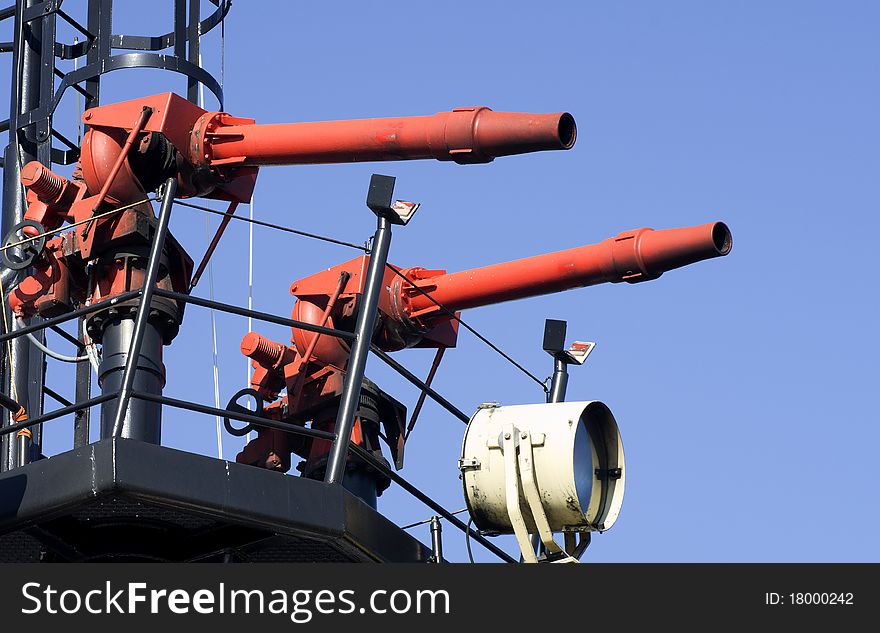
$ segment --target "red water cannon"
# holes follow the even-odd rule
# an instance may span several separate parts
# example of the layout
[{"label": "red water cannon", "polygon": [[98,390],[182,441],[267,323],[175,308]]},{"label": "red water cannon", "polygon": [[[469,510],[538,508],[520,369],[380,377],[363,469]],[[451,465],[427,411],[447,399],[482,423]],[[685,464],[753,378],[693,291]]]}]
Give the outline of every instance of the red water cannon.
[{"label": "red water cannon", "polygon": [[[90,343],[102,343],[103,358],[98,377],[103,390],[129,393],[133,387],[118,384],[126,366],[142,378],[139,389],[159,395],[165,380],[161,349],[176,337],[183,317],[185,302],[152,295],[155,288],[186,294],[195,285],[237,204],[250,201],[260,166],[426,159],[432,158],[465,164],[491,162],[495,157],[539,151],[571,149],[576,139],[576,124],[569,113],[537,114],[495,112],[485,107],[460,108],[430,116],[259,125],[253,120],[205,110],[171,92],[88,109],[82,116],[86,127],[78,165],[70,180],[33,161],[22,168],[21,181],[28,193],[26,217],[5,236],[0,256],[7,267],[28,275],[10,290],[9,303],[17,317],[55,316],[88,304],[98,307],[86,317],[85,328]],[[192,259],[167,230],[174,198],[198,196],[230,201],[230,208],[194,277]],[[112,401],[102,407],[102,438],[111,434],[159,443],[161,409],[156,403],[139,402],[124,418]],[[401,408],[378,390],[372,395],[377,416],[387,419]],[[162,198],[162,209],[157,219],[152,206],[154,192]],[[144,310],[139,310],[138,290],[151,297]],[[67,223],[76,230],[55,236]],[[129,360],[131,350],[139,349],[139,360]]]},{"label": "red water cannon", "polygon": [[[486,107],[467,107],[428,116],[257,125],[252,119],[234,117],[224,112],[207,112],[172,92],[91,109],[82,117],[90,129],[84,137],[81,160],[83,177],[90,191],[97,192],[113,179],[108,195],[117,202],[127,202],[152,189],[170,174],[177,174],[180,194],[249,202],[259,166],[431,159],[469,163],[488,163],[496,157],[547,150],[571,149],[576,141],[576,123],[569,113],[539,114],[496,112]],[[120,155],[132,130],[137,130],[139,142],[127,151],[128,163],[117,176],[112,173],[115,158]],[[141,114],[149,109],[150,115],[144,121]]]},{"label": "red water cannon", "polygon": [[[603,283],[637,283],[658,278],[667,271],[703,260],[726,255],[732,247],[731,233],[723,221],[690,227],[660,230],[645,228],[625,232],[599,243],[454,273],[417,267],[399,269],[389,266],[385,275],[385,293],[380,297],[381,326],[373,340],[387,352],[414,346],[454,346],[456,330],[448,325],[456,311]],[[356,297],[361,294],[369,257],[363,256],[295,282],[289,290],[298,298],[291,318],[319,325],[323,322],[344,329],[354,312]],[[319,337],[303,330],[294,330],[292,340],[298,350],[306,350],[313,338],[320,340],[313,353],[324,364],[343,367],[347,353],[346,345],[330,337]],[[348,281],[330,316],[326,317],[322,313],[342,272],[348,274]]]},{"label": "red water cannon", "polygon": [[[637,283],[659,278],[664,272],[706,259],[728,255],[732,246],[731,232],[723,222],[717,222],[683,228],[656,230],[645,228],[629,231],[595,244],[449,274],[444,270],[386,267],[378,305],[379,317],[372,343],[387,352],[410,347],[448,348],[456,345],[457,329],[456,313],[461,310],[602,283]],[[290,347],[250,332],[242,342],[241,351],[253,361],[252,393],[271,403],[263,413],[268,417],[332,432],[350,351],[346,340],[294,327]],[[370,256],[362,256],[293,283],[289,290],[297,299],[291,318],[314,325],[352,331],[364,287]],[[306,459],[300,468],[306,476],[320,477],[330,442],[319,440],[312,441],[272,429],[259,429],[259,435],[237,456],[238,461],[279,470],[289,469],[291,452]],[[402,466],[404,432],[400,410],[394,410],[390,419],[359,414],[352,439],[375,451],[379,442],[381,421],[395,464]],[[395,401],[388,406],[403,406]]]},{"label": "red water cannon", "polygon": [[[75,304],[104,302],[125,291],[137,290],[145,251],[154,233],[155,218],[147,196],[170,178],[176,179],[179,197],[199,196],[238,202],[249,202],[259,166],[427,159],[448,160],[463,164],[491,162],[495,157],[572,147],[576,139],[576,124],[569,113],[541,114],[497,112],[485,107],[467,107],[429,116],[257,125],[253,119],[236,117],[224,112],[209,112],[170,92],[89,109],[82,117],[87,129],[82,142],[80,161],[72,180],[59,176],[35,161],[22,169],[21,182],[26,187],[28,206],[24,221],[6,236],[5,246],[20,245],[19,256],[12,247],[3,250],[3,260],[9,268],[36,269],[10,297],[12,307],[19,316],[48,316],[72,309]],[[192,263],[182,248],[171,240],[163,288],[187,293]],[[170,325],[167,340],[174,336],[183,308],[166,302],[158,307]],[[66,221],[76,225],[75,235],[61,240],[35,239],[42,233],[60,228]],[[86,288],[85,263],[97,260],[102,262]],[[94,336],[101,340],[101,315],[90,319]],[[125,206],[120,214],[111,211]]]}]

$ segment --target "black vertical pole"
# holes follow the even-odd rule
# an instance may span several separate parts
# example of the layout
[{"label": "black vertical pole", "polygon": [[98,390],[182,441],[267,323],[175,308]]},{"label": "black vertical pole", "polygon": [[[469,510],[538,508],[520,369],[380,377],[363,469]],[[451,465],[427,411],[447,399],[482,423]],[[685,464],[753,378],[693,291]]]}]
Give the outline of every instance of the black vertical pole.
[{"label": "black vertical pole", "polygon": [[442,526],[439,516],[432,516],[430,523],[430,529],[432,540],[432,561],[435,563],[441,563],[445,562],[443,558],[442,537]]},{"label": "black vertical pole", "polygon": [[[96,36],[94,41],[87,54],[87,64],[91,64],[108,59],[111,55],[112,21],[112,0],[89,0],[88,7],[87,27],[88,31]],[[99,105],[100,95],[100,74],[86,81],[85,89],[91,96],[85,104],[85,110]]]},{"label": "black vertical pole", "polygon": [[[12,86],[10,104],[9,143],[5,152],[3,182],[3,209],[0,233],[4,236],[18,223],[23,220],[26,204],[19,180],[21,168],[24,164],[37,158],[36,124],[22,127],[19,116],[40,107],[40,89],[42,40],[41,35],[41,17],[26,25],[22,19],[25,9],[37,4],[39,0],[19,0],[16,4],[13,35],[12,68]],[[38,416],[41,400],[40,387],[42,383],[42,354],[34,352],[34,348],[25,336],[9,341],[8,354],[4,354],[2,390],[23,403],[32,417]],[[15,468],[17,461],[17,446],[12,435],[3,436],[0,458],[0,471]],[[7,310],[6,321],[13,330],[25,325]],[[40,428],[34,428],[34,443],[38,445],[40,440]],[[49,63],[54,63],[54,51]],[[4,423],[9,422],[4,415]]]},{"label": "black vertical pole", "polygon": [[[137,309],[130,345],[123,372],[122,383],[118,398],[112,430],[112,436],[117,437],[121,435],[128,410],[135,378],[136,371],[140,371],[141,350],[147,333],[148,323],[153,295],[157,279],[172,207],[177,188],[177,179],[172,177],[165,182],[158,226],[154,236],[144,280],[143,293]],[[130,420],[129,424],[133,427],[139,424],[159,424],[159,420]]]},{"label": "black vertical pole", "polygon": [[554,372],[552,376],[550,390],[547,397],[547,402],[552,403],[563,402],[566,394],[568,378],[568,365],[565,360],[558,357],[554,357]]},{"label": "black vertical pole", "polygon": [[186,4],[187,0],[174,0],[174,55],[181,59],[186,59],[187,30],[186,27],[187,9]]},{"label": "black vertical pole", "polygon": [[15,434],[16,452],[16,467],[26,465],[32,461],[32,454],[33,448],[31,444],[31,434],[25,430],[23,430]]},{"label": "black vertical pole", "polygon": [[[197,66],[201,66],[199,58],[200,46],[200,0],[189,0],[188,38],[188,61]],[[187,97],[189,101],[199,104],[199,82],[192,78],[188,78],[188,84]]]},{"label": "black vertical pole", "polygon": [[[567,389],[568,375],[568,365],[565,361],[563,354],[567,325],[565,321],[546,319],[545,324],[543,347],[554,359],[554,371],[552,375],[550,388],[545,399],[549,403],[558,403],[564,401]],[[531,540],[532,546],[539,558],[543,550],[543,544],[538,534],[533,534]]]},{"label": "black vertical pole", "polygon": [[[39,73],[33,80],[38,82],[38,100],[36,106],[39,110],[40,117],[35,126],[36,142],[36,160],[50,168],[52,164],[52,133],[53,127],[51,106],[54,94],[55,47],[57,15],[55,11],[50,11],[31,23],[32,30],[39,43]],[[32,345],[29,350],[28,371],[28,412],[31,417],[37,417],[42,414],[46,368],[46,358],[43,351]],[[42,424],[32,428],[31,454],[37,459],[42,447]],[[45,342],[45,332],[36,335],[41,342]],[[27,463],[19,460],[19,464]]]},{"label": "black vertical pole", "polygon": [[547,403],[564,402],[568,379],[568,372],[565,351],[565,341],[567,326],[565,321],[546,318],[543,339],[543,349],[554,358],[554,371],[552,376],[550,389],[547,394]]},{"label": "black vertical pole", "polygon": [[340,404],[334,428],[337,436],[331,448],[325,473],[325,483],[341,483],[344,475],[350,439],[360,398],[367,358],[378,315],[378,304],[383,282],[391,238],[391,202],[395,178],[373,174],[367,198],[367,205],[377,216],[377,228],[375,233],[362,297],[359,302],[355,333],[355,338],[352,343]]},{"label": "black vertical pole", "polygon": [[331,449],[324,480],[328,483],[341,483],[343,479],[349,444],[363,382],[365,366],[377,318],[378,301],[383,282],[385,269],[391,238],[391,223],[380,213],[373,243],[362,300],[360,301],[355,333],[356,337],[353,341],[338,413],[335,426],[336,438]]},{"label": "black vertical pole", "polygon": [[56,22],[56,14],[53,10],[32,22],[32,27],[38,32],[39,42],[39,55],[40,63],[38,76],[33,79],[38,79],[39,100],[38,105],[41,117],[36,124],[36,140],[37,144],[36,159],[44,165],[51,168],[52,122],[51,106],[54,90],[54,85]]},{"label": "black vertical pole", "polygon": [[[79,362],[76,367],[76,372],[75,402],[83,402],[91,398],[91,390],[92,370],[90,362]],[[88,407],[74,414],[74,448],[88,445],[90,437],[90,411]],[[78,352],[86,352],[85,339],[86,335],[85,328],[85,318],[80,318],[79,323],[78,338],[83,345],[78,348]]]}]

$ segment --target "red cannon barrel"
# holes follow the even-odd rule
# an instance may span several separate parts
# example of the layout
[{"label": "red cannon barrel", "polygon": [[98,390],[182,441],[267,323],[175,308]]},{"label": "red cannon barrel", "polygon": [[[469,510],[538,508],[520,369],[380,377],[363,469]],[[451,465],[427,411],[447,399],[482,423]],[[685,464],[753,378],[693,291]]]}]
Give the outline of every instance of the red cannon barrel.
[{"label": "red cannon barrel", "polygon": [[660,230],[645,228],[625,232],[596,244],[438,276],[427,276],[428,271],[413,268],[405,272],[412,283],[396,283],[392,291],[395,296],[395,302],[409,318],[430,325],[430,316],[439,310],[436,304],[413,287],[413,283],[428,292],[433,299],[451,310],[460,310],[608,282],[624,282],[635,283],[658,278],[664,272],[706,259],[727,255],[732,248],[732,236],[727,226],[722,221],[691,227]]},{"label": "red cannon barrel", "polygon": [[468,107],[428,116],[256,125],[223,125],[196,125],[206,130],[205,153],[210,155],[212,165],[233,164],[246,166],[335,163],[425,159],[450,160],[460,163],[485,163],[502,156],[547,150],[571,149],[576,139],[576,123],[569,113],[539,114],[495,112],[486,107]]}]

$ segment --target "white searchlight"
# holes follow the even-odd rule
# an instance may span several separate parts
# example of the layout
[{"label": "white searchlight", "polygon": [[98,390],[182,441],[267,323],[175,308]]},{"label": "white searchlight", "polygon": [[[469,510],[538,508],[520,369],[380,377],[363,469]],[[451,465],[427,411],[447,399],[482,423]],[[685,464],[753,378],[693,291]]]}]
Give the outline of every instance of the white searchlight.
[{"label": "white searchlight", "polygon": [[[539,562],[529,534],[537,535],[543,545],[542,561],[576,562],[589,542],[590,532],[607,530],[615,523],[622,505],[625,483],[624,453],[617,424],[609,408],[599,401],[504,406],[482,404],[468,424],[459,462],[467,507],[476,527],[484,534],[515,534],[525,562]],[[555,542],[553,532],[565,534],[565,548]]]}]

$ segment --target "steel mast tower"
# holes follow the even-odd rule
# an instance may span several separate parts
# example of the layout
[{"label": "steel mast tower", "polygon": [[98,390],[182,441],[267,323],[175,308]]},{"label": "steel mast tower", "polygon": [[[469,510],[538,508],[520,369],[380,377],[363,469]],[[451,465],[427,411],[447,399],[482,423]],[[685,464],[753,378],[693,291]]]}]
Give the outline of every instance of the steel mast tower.
[{"label": "steel mast tower", "polygon": [[[217,79],[199,65],[200,36],[221,25],[231,5],[230,0],[210,0],[216,8],[202,20],[199,0],[174,0],[174,16],[170,31],[159,36],[119,35],[112,31],[113,0],[97,0],[75,3],[78,10],[86,9],[85,23],[75,20],[62,0],[18,0],[15,5],[0,11],[0,21],[13,20],[13,42],[0,45],[0,51],[12,54],[10,117],[0,123],[0,131],[8,130],[10,140],[3,153],[3,176],[2,236],[23,220],[26,205],[20,179],[22,166],[35,159],[47,167],[76,163],[80,147],[53,128],[53,117],[62,99],[71,90],[81,93],[87,110],[100,104],[101,79],[104,74],[126,69],[151,68],[166,70],[186,77],[188,100],[197,103],[200,83],[208,88],[223,106],[222,89]],[[18,337],[2,348],[3,392],[11,395],[28,394],[23,403],[32,418],[43,412],[45,364],[44,353],[24,337]],[[32,455],[19,455],[11,436],[3,436],[0,470],[7,470],[38,457],[41,443],[41,427],[33,429]],[[77,373],[77,402],[90,397],[90,372],[88,364],[80,363]],[[75,428],[75,446],[88,444],[89,413],[87,409],[77,413]],[[81,34],[81,43],[58,42],[56,35],[62,21]],[[57,60],[83,60],[78,69],[65,73],[56,66]],[[8,292],[14,281],[13,271],[4,270],[3,288]],[[19,327],[28,323],[14,318],[7,311],[5,323]]]}]

